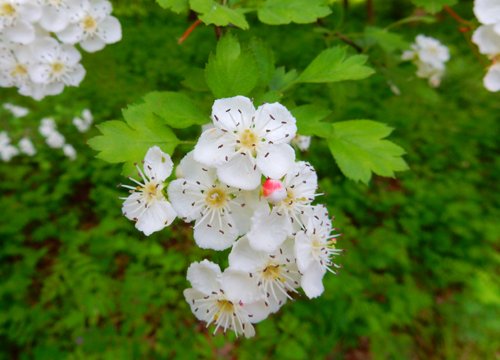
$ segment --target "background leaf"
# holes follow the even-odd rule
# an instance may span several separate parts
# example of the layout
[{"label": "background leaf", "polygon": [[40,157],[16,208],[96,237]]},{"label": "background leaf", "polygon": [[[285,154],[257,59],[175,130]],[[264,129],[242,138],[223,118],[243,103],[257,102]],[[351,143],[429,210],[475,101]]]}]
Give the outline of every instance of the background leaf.
[{"label": "background leaf", "polygon": [[189,9],[189,5],[188,0],[156,0],[157,2],[162,8],[170,10],[175,13],[185,13]]},{"label": "background leaf", "polygon": [[445,5],[450,6],[452,6],[456,4],[458,0],[412,0],[413,3],[417,6],[423,7],[425,10],[430,12],[431,13],[436,13],[442,10]]},{"label": "background leaf", "polygon": [[331,11],[325,0],[266,0],[263,6],[258,8],[258,14],[259,20],[266,24],[275,25],[289,24],[289,23],[294,22],[300,24],[305,24],[314,22],[318,19],[329,15]]},{"label": "background leaf", "polygon": [[190,5],[193,10],[201,14],[199,17],[205,24],[213,24],[219,26],[224,26],[233,25],[245,30],[249,28],[249,26],[241,9],[232,9],[213,0],[190,0]]}]

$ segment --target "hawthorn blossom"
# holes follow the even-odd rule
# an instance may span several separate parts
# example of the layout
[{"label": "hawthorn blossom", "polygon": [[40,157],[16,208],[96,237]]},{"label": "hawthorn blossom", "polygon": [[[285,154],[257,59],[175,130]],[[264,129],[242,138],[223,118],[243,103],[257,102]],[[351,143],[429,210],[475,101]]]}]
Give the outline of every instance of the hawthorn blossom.
[{"label": "hawthorn blossom", "polygon": [[472,41],[478,46],[480,54],[488,55],[489,57],[493,57],[498,54],[500,54],[500,29],[496,29],[494,25],[480,25],[475,31],[472,37]]},{"label": "hawthorn blossom", "polygon": [[184,290],[184,296],[196,318],[207,323],[207,327],[215,324],[214,335],[220,327],[225,332],[229,329],[234,331],[237,336],[241,334],[248,338],[255,335],[253,324],[265,320],[271,311],[262,298],[255,281],[246,273],[230,269],[221,272],[218,265],[206,260],[196,262],[191,264],[187,272],[187,279],[191,282],[192,288]]},{"label": "hawthorn blossom", "polygon": [[40,134],[45,137],[49,136],[49,135],[57,129],[56,124],[53,118],[43,118],[40,123],[39,130]]},{"label": "hawthorn blossom", "polygon": [[130,195],[121,199],[125,200],[122,207],[123,214],[129,219],[135,221],[135,227],[147,236],[171,224],[176,219],[176,212],[166,198],[164,193],[165,181],[172,172],[173,164],[169,155],[162,152],[159,147],[155,146],[149,149],[144,159],[143,171],[137,166],[136,166],[142,182],[129,178],[137,186],[121,185],[125,188],[129,189]]},{"label": "hawthorn blossom", "polygon": [[32,64],[31,54],[28,48],[18,45],[9,45],[0,43],[0,87],[13,87],[24,88],[28,87],[31,81],[29,75],[29,69]]},{"label": "hawthorn blossom", "polygon": [[0,34],[4,36],[6,40],[16,43],[25,44],[32,42],[35,38],[35,30],[33,23],[39,20],[41,16],[41,10],[39,6],[32,1],[28,0],[0,0]]},{"label": "hawthorn blossom", "polygon": [[19,142],[19,144],[18,145],[21,152],[29,156],[33,156],[36,154],[36,150],[31,140],[27,137],[23,137]]},{"label": "hawthorn blossom", "polygon": [[482,24],[489,25],[497,25],[500,31],[500,1],[496,0],[474,0],[474,6],[473,10],[475,15]]},{"label": "hawthorn blossom", "polygon": [[120,22],[114,17],[110,15],[112,11],[112,4],[108,1],[98,0],[91,2],[84,2],[82,6],[71,14],[70,24],[62,30],[57,33],[57,37],[63,42],[69,44],[74,44],[79,43],[82,48],[88,52],[95,52],[103,49],[108,44],[116,43],[122,39],[122,32]]},{"label": "hawthorn blossom", "polygon": [[2,161],[9,162],[11,159],[19,154],[19,150],[14,146],[11,144],[11,140],[7,132],[3,131],[1,132],[0,133],[0,158]]},{"label": "hawthorn blossom", "polygon": [[335,270],[341,267],[333,262],[332,257],[337,255],[343,251],[336,248],[336,238],[340,235],[331,235],[333,228],[326,209],[323,205],[315,205],[307,214],[308,219],[307,224],[304,229],[298,232],[295,237],[295,253],[298,268],[302,274],[301,282],[301,286],[308,297],[313,298],[322,294],[324,290],[322,280],[326,272],[329,271],[336,274]]},{"label": "hawthorn blossom", "polygon": [[73,123],[76,128],[82,133],[88,131],[88,130],[93,122],[93,116],[90,110],[85,108],[82,112],[81,117],[77,117],[73,118]]},{"label": "hawthorn blossom", "polygon": [[500,63],[496,63],[489,67],[489,68],[486,75],[483,80],[484,85],[486,89],[492,92],[495,92],[500,91]]},{"label": "hawthorn blossom", "polygon": [[292,144],[296,146],[300,151],[305,152],[309,149],[311,142],[311,136],[306,136],[297,134],[293,140],[292,139]]},{"label": "hawthorn blossom", "polygon": [[75,148],[70,144],[64,144],[64,146],[62,148],[64,155],[73,161],[76,159],[77,155]]},{"label": "hawthorn blossom", "polygon": [[214,166],[217,170],[217,175],[220,180],[228,185],[246,190],[253,190],[260,185],[261,175],[273,178],[281,178],[293,164],[295,157],[294,150],[289,144],[296,134],[296,120],[284,106],[278,103],[261,105],[256,111],[250,99],[241,96],[221,99],[215,101],[212,108],[212,116],[214,128],[206,130],[202,133],[194,150],[194,159],[207,166]]},{"label": "hawthorn blossom", "polygon": [[76,0],[36,0],[41,7],[42,14],[39,23],[42,28],[50,32],[59,32],[67,28],[74,13],[80,10],[88,1]]},{"label": "hawthorn blossom", "polygon": [[4,105],[3,103],[3,108],[8,111],[16,118],[20,118],[24,117],[29,114],[29,110],[26,108],[9,103],[5,103]]},{"label": "hawthorn blossom", "polygon": [[248,231],[250,224],[249,220],[258,200],[258,195],[256,191],[252,192],[244,191],[221,183],[217,177],[215,169],[201,164],[194,160],[193,152],[189,152],[182,160],[179,166],[182,177],[171,182],[168,188],[168,194],[174,208],[180,217],[188,222],[195,221],[194,230],[194,238],[199,247],[217,250],[222,250],[231,246],[238,236]]},{"label": "hawthorn blossom", "polygon": [[279,197],[266,197],[270,204],[265,204],[257,209],[253,215],[251,228],[247,235],[251,246],[255,249],[268,252],[275,252],[285,240],[303,227],[302,215],[312,207],[311,203],[316,196],[315,192],[317,188],[317,176],[315,171],[309,163],[301,161],[294,164],[285,175],[281,183],[285,191],[281,191]]},{"label": "hawthorn blossom", "polygon": [[270,253],[256,250],[251,247],[247,237],[244,236],[235,243],[229,255],[229,268],[249,273],[249,277],[256,279],[259,290],[272,312],[276,312],[288,299],[292,299],[288,292],[296,293],[300,283],[301,277],[296,264],[293,245],[293,240],[289,240],[283,243],[277,251]]}]

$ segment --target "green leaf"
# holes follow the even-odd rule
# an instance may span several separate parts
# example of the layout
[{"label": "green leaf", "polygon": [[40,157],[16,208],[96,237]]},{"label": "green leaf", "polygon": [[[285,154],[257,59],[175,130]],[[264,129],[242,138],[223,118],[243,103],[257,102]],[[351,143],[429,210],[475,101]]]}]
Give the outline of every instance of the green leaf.
[{"label": "green leaf", "polygon": [[368,39],[377,44],[383,49],[388,52],[392,52],[399,51],[409,48],[408,42],[404,40],[400,34],[393,33],[381,28],[369,26],[365,28],[365,35]]},{"label": "green leaf", "polygon": [[297,107],[291,110],[291,112],[297,121],[298,133],[302,135],[313,135],[325,138],[330,137],[332,130],[331,124],[326,122],[321,122],[332,113],[330,109],[317,105],[310,104]]},{"label": "green leaf", "polygon": [[102,135],[97,136],[89,140],[88,143],[93,149],[98,151],[97,157],[110,163],[132,163],[141,161],[150,147],[157,145],[168,154],[172,154],[175,148],[179,143],[178,139],[170,128],[164,125],[164,122],[156,115],[151,112],[146,104],[133,105],[124,110],[123,115],[126,121],[120,121],[114,120],[101,123],[97,127],[100,131]]},{"label": "green leaf", "polygon": [[170,10],[175,13],[184,13],[188,11],[189,7],[188,0],[156,0],[159,5],[163,8],[169,10]]},{"label": "green leaf", "polygon": [[401,156],[406,153],[403,149],[392,142],[384,139],[391,133],[393,129],[382,123],[369,120],[352,120],[332,124],[333,130],[332,134],[328,139],[328,143],[330,150],[343,174],[347,177],[353,180],[368,183],[371,177],[372,172],[381,176],[394,177],[394,172],[407,170],[408,166]]},{"label": "green leaf", "polygon": [[374,70],[369,67],[364,65],[367,60],[367,56],[363,55],[355,55],[347,57],[345,48],[341,47],[335,47],[323,51],[314,59],[298,78],[295,82],[312,83],[321,83],[363,79],[373,74]]},{"label": "green leaf", "polygon": [[245,30],[249,28],[249,26],[243,14],[244,9],[232,9],[213,0],[189,0],[191,9],[201,14],[198,18],[206,24],[213,24],[217,26],[227,26],[231,24]]},{"label": "green leaf", "polygon": [[259,81],[261,85],[267,86],[271,80],[274,74],[275,70],[275,60],[274,53],[270,47],[260,39],[256,38],[252,38],[249,44],[249,49],[253,57],[258,69],[259,75]]},{"label": "green leaf", "polygon": [[195,125],[202,125],[210,121],[210,119],[205,112],[200,109],[187,95],[176,92],[151,92],[144,97],[145,103],[148,107],[148,110],[159,116],[163,121],[163,122],[171,127],[180,129]]},{"label": "green leaf", "polygon": [[216,98],[229,97],[239,95],[249,95],[257,84],[259,77],[259,71],[251,53],[247,51],[243,52],[237,39],[233,36],[229,34],[219,40],[216,50],[216,54],[211,54],[205,69],[205,78],[208,86]]},{"label": "green leaf", "polygon": [[328,2],[324,0],[266,0],[263,6],[258,9],[258,17],[261,22],[272,25],[277,25],[288,24],[292,22],[301,24],[305,24],[314,22],[319,18],[327,16],[331,14],[331,10],[327,4]]},{"label": "green leaf", "polygon": [[294,68],[287,73],[284,67],[278,67],[275,71],[269,85],[270,89],[276,91],[283,91],[290,86],[295,82],[298,76],[297,72]]},{"label": "green leaf", "polygon": [[445,5],[450,6],[454,6],[457,2],[457,0],[412,0],[413,3],[417,6],[423,7],[425,10],[431,13],[436,13],[442,10]]}]

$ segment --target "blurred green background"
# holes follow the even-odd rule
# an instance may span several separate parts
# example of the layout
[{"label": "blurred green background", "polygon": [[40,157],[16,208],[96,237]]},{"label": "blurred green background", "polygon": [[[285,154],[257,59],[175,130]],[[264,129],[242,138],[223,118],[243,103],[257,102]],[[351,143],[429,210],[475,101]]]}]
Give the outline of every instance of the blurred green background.
[{"label": "blurred green background", "polygon": [[[500,199],[497,192],[500,175],[498,151],[500,104],[497,95],[489,93],[482,87],[483,66],[474,54],[455,20],[443,13],[432,23],[405,24],[395,29],[409,44],[418,33],[434,36],[450,47],[451,57],[441,88],[431,89],[424,80],[415,77],[413,64],[399,64],[398,55],[360,35],[368,22],[364,4],[353,3],[345,14],[339,2],[333,5],[333,14],[319,24],[332,29],[339,25],[365,49],[377,74],[366,80],[318,87],[306,85],[294,91],[304,102],[321,102],[333,109],[335,120],[368,118],[387,123],[396,129],[391,139],[405,148],[411,170],[393,179],[375,177],[368,187],[343,178],[323,142],[314,138],[310,150],[300,156],[318,168],[321,191],[338,228],[344,234],[339,244],[348,252],[338,260],[344,266],[338,276],[325,276],[325,293],[318,300],[299,297],[258,326],[256,338],[238,340],[231,334],[214,336],[191,313],[182,296],[188,264],[206,257],[223,262],[226,255],[195,248],[189,225],[180,222],[149,238],[142,235],[121,214],[121,166],[108,164],[94,158],[95,153],[84,143],[98,132],[94,129],[82,136],[71,124],[71,118],[85,107],[91,108],[97,122],[120,117],[120,109],[152,90],[175,90],[193,82],[193,69],[203,67],[216,42],[213,27],[199,26],[181,47],[176,41],[193,20],[163,11],[151,0],[112,2],[124,29],[123,41],[95,54],[85,54],[83,62],[88,74],[81,86],[37,103],[16,94],[14,90],[0,89],[0,99],[30,108],[33,112],[26,118],[16,120],[0,109],[1,130],[7,130],[14,140],[29,134],[39,152],[35,158],[18,157],[9,163],[0,163],[0,359],[389,359],[496,359],[500,353],[500,299],[499,270]],[[326,45],[340,43],[315,30],[316,25],[276,27],[261,25],[249,14],[253,32],[273,48],[279,65],[303,67]],[[44,146],[37,129],[42,116],[55,116],[60,130],[77,149],[79,158],[72,163],[57,151]],[[374,24],[383,27],[413,13],[414,7],[407,1],[375,1]],[[464,1],[454,8],[465,18],[473,19],[471,1]],[[180,159],[188,148],[178,148],[173,158]],[[390,83],[400,88],[400,96],[391,92]],[[251,34],[236,31],[243,40]]]}]

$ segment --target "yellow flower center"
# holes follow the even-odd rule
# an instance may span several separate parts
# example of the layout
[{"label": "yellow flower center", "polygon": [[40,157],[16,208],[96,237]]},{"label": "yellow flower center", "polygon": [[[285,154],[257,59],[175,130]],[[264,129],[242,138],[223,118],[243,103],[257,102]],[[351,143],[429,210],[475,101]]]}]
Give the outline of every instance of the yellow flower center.
[{"label": "yellow flower center", "polygon": [[11,73],[12,76],[25,76],[29,73],[28,72],[25,66],[21,65],[22,64],[17,64],[14,68]]},{"label": "yellow flower center", "polygon": [[205,200],[207,204],[211,207],[216,208],[221,208],[225,206],[227,201],[227,195],[225,191],[223,189],[216,187],[217,188],[210,189],[207,193]]},{"label": "yellow flower center", "polygon": [[254,152],[256,147],[258,139],[257,135],[251,130],[249,129],[245,129],[244,131],[240,133],[239,138],[239,144],[240,148]]},{"label": "yellow flower center", "polygon": [[232,314],[234,311],[234,306],[232,302],[228,300],[217,300],[218,311],[217,312],[214,317],[214,320],[217,321],[220,316],[224,313],[228,314]]},{"label": "yellow flower center", "polygon": [[16,10],[11,4],[5,3],[0,7],[0,16],[13,16],[16,14]]},{"label": "yellow flower center", "polygon": [[280,280],[281,282],[285,282],[285,280],[281,273],[280,265],[276,265],[270,264],[262,271],[262,275],[264,279],[272,281],[276,280]]},{"label": "yellow flower center", "polygon": [[64,69],[64,64],[59,62],[56,62],[51,65],[52,71],[54,74],[58,74],[62,72]]},{"label": "yellow flower center", "polygon": [[87,16],[83,19],[82,23],[84,30],[89,32],[93,31],[97,28],[97,24],[96,20],[92,17],[91,16]]},{"label": "yellow flower center", "polygon": [[142,190],[146,198],[147,203],[149,203],[154,200],[163,197],[162,190],[159,183],[153,182],[148,182]]}]

